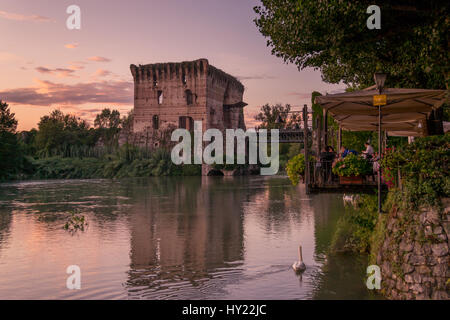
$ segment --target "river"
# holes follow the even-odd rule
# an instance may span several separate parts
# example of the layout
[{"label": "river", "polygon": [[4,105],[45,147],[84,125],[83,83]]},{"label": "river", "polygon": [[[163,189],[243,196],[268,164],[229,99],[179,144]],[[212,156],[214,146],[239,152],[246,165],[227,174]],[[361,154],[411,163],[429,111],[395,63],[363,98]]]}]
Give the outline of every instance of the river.
[{"label": "river", "polygon": [[[345,213],[341,194],[322,194],[306,195],[303,186],[292,186],[286,177],[249,177],[161,177],[118,180],[71,180],[29,181],[0,184],[0,299],[369,299],[374,298],[365,285],[365,274],[367,259],[363,256],[326,255],[339,217]],[[86,217],[88,225],[85,230],[71,233],[62,228],[73,211]],[[81,290],[70,290],[66,288],[67,268],[71,265],[78,265],[81,271]],[[297,248],[300,243],[303,249],[303,259],[308,269],[299,277],[290,267],[297,259]]]}]

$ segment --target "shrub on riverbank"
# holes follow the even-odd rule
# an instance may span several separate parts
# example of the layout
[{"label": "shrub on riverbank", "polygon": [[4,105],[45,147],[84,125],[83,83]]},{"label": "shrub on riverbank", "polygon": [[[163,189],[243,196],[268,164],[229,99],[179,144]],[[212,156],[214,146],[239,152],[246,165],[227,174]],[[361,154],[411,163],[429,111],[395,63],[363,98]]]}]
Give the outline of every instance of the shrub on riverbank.
[{"label": "shrub on riverbank", "polygon": [[445,135],[424,137],[416,139],[413,143],[400,149],[391,149],[383,158],[381,163],[383,171],[394,178],[393,183],[393,187],[390,191],[389,201],[386,204],[386,209],[388,210],[395,206],[402,209],[411,210],[416,210],[421,205],[428,205],[432,207],[441,207],[440,199],[446,197],[450,197],[450,171],[449,167],[450,149],[450,133],[446,133]]},{"label": "shrub on riverbank", "polygon": [[377,223],[378,216],[377,209],[377,197],[373,195],[362,195],[355,207],[347,207],[344,215],[338,221],[335,233],[331,243],[331,252],[343,252],[366,253],[370,253],[371,243],[371,237]]},{"label": "shrub on riverbank", "polygon": [[289,178],[293,185],[297,185],[299,182],[301,177],[303,177],[305,172],[305,159],[304,154],[298,154],[289,160],[286,166],[286,170]]}]

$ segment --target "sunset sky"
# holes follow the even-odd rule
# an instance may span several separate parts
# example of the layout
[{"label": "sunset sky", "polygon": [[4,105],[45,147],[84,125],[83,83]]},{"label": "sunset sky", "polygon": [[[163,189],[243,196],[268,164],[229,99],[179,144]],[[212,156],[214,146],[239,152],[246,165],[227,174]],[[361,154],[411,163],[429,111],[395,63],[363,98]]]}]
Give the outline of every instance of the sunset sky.
[{"label": "sunset sky", "polygon": [[[283,64],[282,59],[272,56],[265,39],[258,31],[253,21],[255,15],[252,8],[260,3],[255,0],[136,0],[123,1],[91,0],[34,0],[2,0],[0,4],[0,99],[8,103],[19,122],[19,130],[27,130],[37,126],[40,117],[57,108],[89,120],[104,107],[115,108],[124,113],[133,108],[133,85],[129,65],[163,62],[175,62],[207,58],[211,64],[240,79],[245,86],[244,101],[249,104],[245,109],[247,127],[251,127],[253,118],[260,106],[266,103],[289,103],[298,108],[305,103],[310,104],[310,93],[315,90],[325,93],[342,91],[345,85],[332,85],[321,82],[320,71],[308,70],[298,71],[296,66]],[[81,30],[70,30],[66,28],[67,6],[77,4],[81,9]]]}]

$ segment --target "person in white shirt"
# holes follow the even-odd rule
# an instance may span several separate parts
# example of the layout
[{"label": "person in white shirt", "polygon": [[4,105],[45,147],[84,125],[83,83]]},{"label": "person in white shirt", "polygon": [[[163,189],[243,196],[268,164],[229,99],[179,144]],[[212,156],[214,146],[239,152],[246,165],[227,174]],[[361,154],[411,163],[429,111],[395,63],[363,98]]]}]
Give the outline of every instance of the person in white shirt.
[{"label": "person in white shirt", "polygon": [[374,149],[373,148],[368,141],[367,143],[366,141],[365,146],[366,147],[365,151],[362,152],[364,155],[366,159],[371,159],[374,153]]}]

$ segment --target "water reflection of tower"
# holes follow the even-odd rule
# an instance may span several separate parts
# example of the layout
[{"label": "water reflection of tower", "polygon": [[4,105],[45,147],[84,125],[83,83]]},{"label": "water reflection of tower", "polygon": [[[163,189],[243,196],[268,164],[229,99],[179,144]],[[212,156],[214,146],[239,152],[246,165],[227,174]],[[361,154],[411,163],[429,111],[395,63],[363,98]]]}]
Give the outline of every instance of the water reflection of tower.
[{"label": "water reflection of tower", "polygon": [[158,280],[170,281],[176,279],[183,279],[193,281],[207,277],[210,270],[227,266],[227,262],[241,261],[243,257],[243,230],[242,207],[245,195],[241,190],[233,186],[234,181],[221,179],[193,177],[180,179],[150,179],[139,186],[134,187],[134,198],[136,202],[130,215],[131,245],[131,257],[130,285],[151,285]]}]

